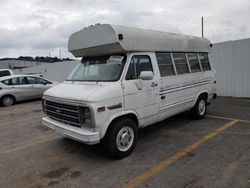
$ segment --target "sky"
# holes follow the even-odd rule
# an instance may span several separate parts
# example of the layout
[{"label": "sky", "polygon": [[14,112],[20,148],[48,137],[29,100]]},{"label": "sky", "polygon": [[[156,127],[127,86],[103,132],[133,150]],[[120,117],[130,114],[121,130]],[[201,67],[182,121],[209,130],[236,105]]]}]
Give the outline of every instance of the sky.
[{"label": "sky", "polygon": [[58,56],[60,50],[63,58],[74,58],[68,51],[67,48],[68,39],[71,34],[85,27],[99,23],[106,23],[136,27],[155,30],[201,36],[201,16],[204,16],[204,36],[213,43],[231,40],[236,40],[250,37],[250,1],[248,0],[164,0],[65,0],[0,0],[0,58],[8,57],[31,56]]}]

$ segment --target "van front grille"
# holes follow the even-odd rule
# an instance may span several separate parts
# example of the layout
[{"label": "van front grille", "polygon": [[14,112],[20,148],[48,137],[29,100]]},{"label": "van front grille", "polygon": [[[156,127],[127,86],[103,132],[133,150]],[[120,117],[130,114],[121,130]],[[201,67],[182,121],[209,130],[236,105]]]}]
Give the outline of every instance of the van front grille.
[{"label": "van front grille", "polygon": [[70,125],[78,127],[81,127],[81,119],[79,114],[80,110],[79,106],[77,106],[61,103],[47,100],[43,100],[43,108],[46,115],[51,118],[60,122]]}]

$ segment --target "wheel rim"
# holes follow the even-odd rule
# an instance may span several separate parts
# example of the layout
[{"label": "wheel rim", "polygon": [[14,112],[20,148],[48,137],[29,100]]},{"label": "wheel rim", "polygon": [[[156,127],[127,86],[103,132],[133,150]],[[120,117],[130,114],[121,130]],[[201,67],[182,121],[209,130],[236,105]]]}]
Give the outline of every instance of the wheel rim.
[{"label": "wheel rim", "polygon": [[117,148],[121,151],[125,151],[130,150],[128,149],[132,146],[134,139],[134,132],[132,128],[127,126],[125,127],[124,127],[119,131],[117,135],[116,142]]},{"label": "wheel rim", "polygon": [[199,104],[198,109],[200,115],[204,115],[206,110],[206,104],[205,100],[201,99],[203,100],[200,100]]},{"label": "wheel rim", "polygon": [[3,105],[6,106],[11,106],[13,103],[14,102],[12,97],[4,97],[3,101]]}]

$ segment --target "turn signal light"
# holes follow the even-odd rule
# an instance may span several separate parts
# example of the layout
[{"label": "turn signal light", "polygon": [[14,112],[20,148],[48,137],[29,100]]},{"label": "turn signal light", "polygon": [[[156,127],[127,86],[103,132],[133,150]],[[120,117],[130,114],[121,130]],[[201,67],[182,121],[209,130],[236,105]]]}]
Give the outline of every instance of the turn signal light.
[{"label": "turn signal light", "polygon": [[106,109],[104,105],[103,107],[99,107],[97,108],[97,112],[104,112]]}]

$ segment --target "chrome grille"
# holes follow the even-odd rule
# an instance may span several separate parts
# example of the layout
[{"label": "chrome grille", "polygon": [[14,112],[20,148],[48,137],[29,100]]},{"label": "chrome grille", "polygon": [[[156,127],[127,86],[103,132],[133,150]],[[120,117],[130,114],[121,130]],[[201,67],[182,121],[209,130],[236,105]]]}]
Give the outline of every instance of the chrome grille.
[{"label": "chrome grille", "polygon": [[76,106],[62,103],[46,100],[44,100],[43,103],[43,108],[46,115],[51,118],[61,122],[67,124],[74,126],[81,127],[82,118],[80,118],[79,112],[81,111],[79,107],[80,106]]}]

